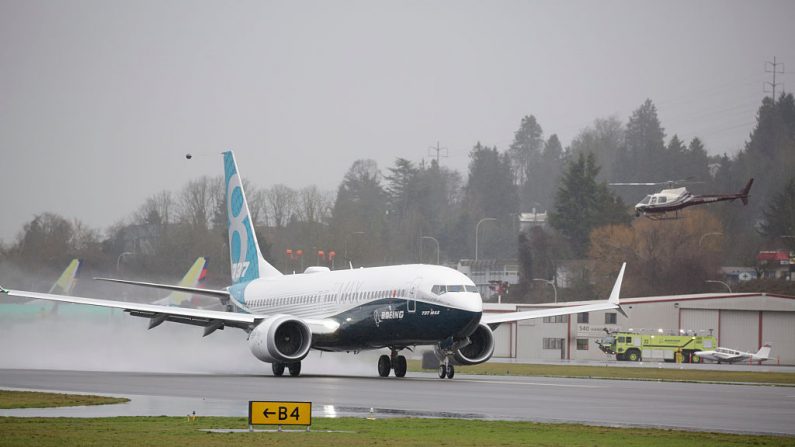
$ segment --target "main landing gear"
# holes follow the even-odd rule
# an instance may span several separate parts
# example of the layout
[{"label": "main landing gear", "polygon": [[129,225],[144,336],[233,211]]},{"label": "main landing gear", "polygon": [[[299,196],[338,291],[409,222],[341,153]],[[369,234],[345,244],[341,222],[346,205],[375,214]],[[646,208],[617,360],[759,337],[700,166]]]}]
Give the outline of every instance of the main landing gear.
[{"label": "main landing gear", "polygon": [[406,358],[402,355],[398,355],[398,351],[394,349],[391,350],[391,355],[380,355],[378,362],[378,376],[385,377],[389,376],[390,371],[393,370],[396,377],[404,377],[407,371],[407,363]]},{"label": "main landing gear", "polygon": [[455,373],[454,365],[450,363],[449,357],[445,357],[444,363],[440,364],[438,374],[439,378],[443,379],[446,378],[451,379],[454,377]]},{"label": "main landing gear", "polygon": [[289,364],[283,363],[272,363],[272,371],[274,376],[281,377],[284,373],[286,368],[288,369],[290,376],[296,377],[300,375],[301,369],[301,362],[290,363]]}]

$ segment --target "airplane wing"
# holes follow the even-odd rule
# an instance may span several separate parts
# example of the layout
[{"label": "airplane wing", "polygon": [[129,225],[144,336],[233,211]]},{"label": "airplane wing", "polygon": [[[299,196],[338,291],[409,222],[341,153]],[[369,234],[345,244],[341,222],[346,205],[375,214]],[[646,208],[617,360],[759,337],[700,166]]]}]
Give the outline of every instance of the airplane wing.
[{"label": "airplane wing", "polygon": [[103,281],[132,285],[168,290],[172,291],[213,296],[220,298],[228,298],[231,294],[226,290],[217,290],[183,286],[145,282],[125,280],[109,278],[98,278],[96,277],[92,279]]},{"label": "airplane wing", "polygon": [[[77,304],[98,306],[108,308],[121,309],[132,316],[150,318],[149,330],[167,321],[204,327],[204,337],[223,327],[234,327],[248,331],[263,320],[267,319],[270,315],[228,312],[157,305],[61,295],[7,289],[0,287],[0,295],[4,295]],[[308,324],[314,334],[325,334],[334,332],[340,324],[333,321],[324,319],[301,319]]]},{"label": "airplane wing", "polygon": [[575,306],[564,306],[555,308],[503,313],[484,313],[480,322],[489,325],[496,325],[503,323],[545,317],[603,310],[617,310],[625,316],[627,315],[620,306],[619,301],[619,295],[625,269],[627,263],[623,263],[609,298],[595,303]]}]

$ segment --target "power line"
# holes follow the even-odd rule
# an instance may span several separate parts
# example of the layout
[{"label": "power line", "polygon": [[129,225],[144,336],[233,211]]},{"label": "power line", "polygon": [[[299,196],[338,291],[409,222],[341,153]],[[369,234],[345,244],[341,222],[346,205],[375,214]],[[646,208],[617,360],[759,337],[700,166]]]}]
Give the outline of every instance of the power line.
[{"label": "power line", "polygon": [[[765,61],[765,73],[772,73],[772,82],[765,82],[763,86],[763,92],[768,93],[767,86],[770,86],[772,91],[772,98],[774,102],[776,99],[776,87],[782,83],[776,83],[776,74],[784,74],[784,63],[777,63],[776,57],[774,55],[773,62]],[[779,65],[781,67],[781,71],[778,70]],[[770,70],[767,68],[770,67]]]},{"label": "power line", "polygon": [[428,148],[428,155],[433,156],[432,152],[435,152],[435,156],[438,167],[439,165],[439,161],[440,157],[448,158],[448,149],[441,146],[438,140],[436,147],[432,146]]}]

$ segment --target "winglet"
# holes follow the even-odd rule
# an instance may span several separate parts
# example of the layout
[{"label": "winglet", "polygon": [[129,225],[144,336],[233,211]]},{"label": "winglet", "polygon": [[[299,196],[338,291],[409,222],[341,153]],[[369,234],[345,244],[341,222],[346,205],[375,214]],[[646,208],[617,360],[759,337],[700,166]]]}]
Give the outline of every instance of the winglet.
[{"label": "winglet", "polygon": [[4,288],[1,284],[0,287],[0,293],[7,294],[9,293],[9,290]]},{"label": "winglet", "polygon": [[619,300],[620,291],[626,266],[626,262],[624,262],[620,270],[608,300],[612,304],[617,305],[617,310],[623,315],[628,318],[628,316],[622,308],[621,308]]}]

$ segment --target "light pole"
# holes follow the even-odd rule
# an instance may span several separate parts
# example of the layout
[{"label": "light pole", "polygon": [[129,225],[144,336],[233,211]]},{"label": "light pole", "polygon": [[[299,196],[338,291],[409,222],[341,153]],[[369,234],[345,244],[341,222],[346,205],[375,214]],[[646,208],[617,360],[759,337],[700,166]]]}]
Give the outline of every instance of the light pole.
[{"label": "light pole", "polygon": [[552,286],[553,287],[554,299],[554,303],[557,303],[557,292],[555,282],[551,280],[549,280],[538,278],[533,278],[532,281],[539,281],[544,282]]},{"label": "light pole", "polygon": [[117,267],[116,269],[117,273],[119,272],[120,268],[120,261],[124,256],[129,255],[134,255],[134,253],[132,252],[122,252],[117,258]]},{"label": "light pole", "polygon": [[707,280],[704,282],[709,283],[718,283],[723,285],[727,288],[729,293],[732,293],[732,291],[730,287],[726,282],[715,280]]},{"label": "light pole", "polygon": [[350,233],[346,236],[345,241],[344,248],[345,246],[345,258],[350,264],[350,259],[348,253],[348,243],[350,239],[351,236],[355,234],[358,235],[362,235],[366,233],[363,231],[356,231],[351,233]]},{"label": "light pole", "polygon": [[484,222],[485,221],[495,221],[498,219],[489,217],[485,217],[485,218],[480,219],[476,225],[475,238],[475,261],[479,260],[478,259],[478,240],[479,228],[480,224]]},{"label": "light pole", "polygon": [[[437,256],[436,257],[436,264],[439,265],[440,261],[440,256],[439,258],[440,253],[440,249],[438,240],[434,237],[428,236],[422,236],[421,239],[429,239],[434,241],[436,245]],[[420,261],[422,262],[422,258]]]},{"label": "light pole", "polygon": [[720,232],[710,232],[702,235],[699,240],[699,245],[698,243],[699,249],[702,245],[702,243],[705,238],[709,236],[721,236],[724,234]]}]

